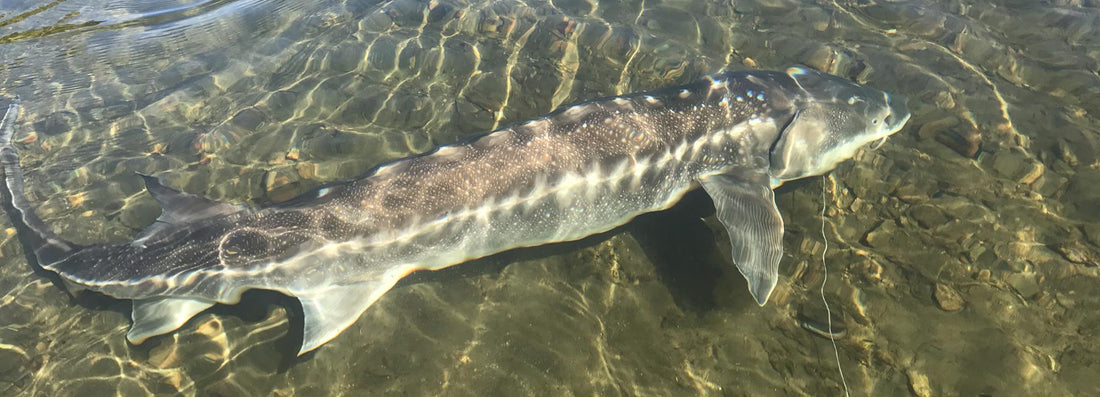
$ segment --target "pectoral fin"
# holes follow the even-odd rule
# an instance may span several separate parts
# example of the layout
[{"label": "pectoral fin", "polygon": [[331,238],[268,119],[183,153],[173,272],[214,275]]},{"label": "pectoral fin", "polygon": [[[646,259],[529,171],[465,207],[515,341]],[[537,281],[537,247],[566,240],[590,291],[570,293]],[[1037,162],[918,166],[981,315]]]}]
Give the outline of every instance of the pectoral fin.
[{"label": "pectoral fin", "polygon": [[132,316],[133,324],[127,335],[127,340],[134,344],[140,344],[150,337],[167,333],[177,329],[198,313],[210,307],[215,304],[207,301],[183,298],[171,298],[163,297],[158,298],[133,300]]},{"label": "pectoral fin", "polygon": [[765,176],[740,176],[722,174],[701,178],[699,182],[711,197],[715,205],[718,218],[728,231],[732,247],[732,257],[739,270],[747,280],[750,292],[760,306],[764,305],[776,285],[778,277],[778,267],[782,254],[783,221],[774,201],[774,196]]}]

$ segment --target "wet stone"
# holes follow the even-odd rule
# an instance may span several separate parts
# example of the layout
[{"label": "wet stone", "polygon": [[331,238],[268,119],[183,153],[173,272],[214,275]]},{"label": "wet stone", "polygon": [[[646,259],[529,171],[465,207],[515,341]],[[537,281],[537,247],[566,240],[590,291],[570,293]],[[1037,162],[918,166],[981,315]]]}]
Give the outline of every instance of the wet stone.
[{"label": "wet stone", "polygon": [[340,45],[328,55],[327,59],[328,65],[333,71],[344,73],[354,70],[358,67],[360,62],[364,57],[366,50],[360,46],[345,43]]},{"label": "wet stone", "polygon": [[991,265],[996,259],[995,254],[991,251],[988,248],[983,242],[979,241],[967,248],[966,255],[971,264],[976,264],[982,267],[986,267],[986,265]]},{"label": "wet stone", "polygon": [[[460,43],[454,44],[449,41],[445,43],[443,55],[438,68],[458,76],[472,75],[478,63],[478,53],[474,51],[465,43]],[[428,62],[421,61],[422,64],[428,64]]]},{"label": "wet stone", "polygon": [[351,98],[343,105],[336,116],[336,120],[341,123],[348,125],[365,125],[373,122],[372,118],[377,114],[382,113],[378,111],[382,106],[387,96],[383,90],[374,91],[376,95],[364,95]]},{"label": "wet stone", "polygon": [[1043,170],[1043,166],[1029,158],[1025,154],[1011,150],[1007,150],[994,153],[990,161],[992,168],[996,175],[1008,179],[1016,181],[1023,184],[1030,184],[1039,178],[1042,174]]},{"label": "wet stone", "polygon": [[883,192],[891,190],[883,180],[885,178],[869,166],[861,164],[855,166],[846,178],[847,185],[850,186],[853,193],[856,197],[877,197],[881,196]]},{"label": "wet stone", "polygon": [[929,397],[933,395],[929,382],[928,376],[910,368],[906,373],[909,383],[910,390],[915,396],[922,397]]},{"label": "wet stone", "polygon": [[12,302],[14,303],[0,304],[0,319],[4,319],[4,323],[11,324],[29,324],[34,317],[34,312],[26,306]]},{"label": "wet stone", "polygon": [[295,105],[298,98],[298,94],[291,91],[278,91],[271,94],[267,101],[270,113],[273,119],[280,121],[284,121],[293,116],[295,109]]},{"label": "wet stone", "polygon": [[1083,231],[1088,240],[1093,244],[1100,246],[1100,223],[1091,223],[1083,225]]},{"label": "wet stone", "polygon": [[382,72],[390,72],[395,66],[397,59],[397,44],[392,41],[392,39],[381,38],[371,46],[366,56],[367,68],[373,71]]},{"label": "wet stone", "polygon": [[1033,245],[1025,242],[1016,241],[1014,242],[1002,243],[995,245],[994,250],[998,257],[1002,258],[1008,261],[1013,269],[1017,271],[1021,271],[1027,267],[1026,262],[1029,260],[1036,259],[1033,253]]},{"label": "wet stone", "polygon": [[141,229],[151,224],[158,217],[162,210],[160,206],[150,196],[150,198],[137,201],[130,204],[122,209],[119,220],[124,225],[132,229]]},{"label": "wet stone", "polygon": [[592,2],[585,0],[557,0],[553,2],[555,7],[568,14],[580,15],[584,15],[589,13],[593,10],[594,6]]},{"label": "wet stone", "polygon": [[65,133],[71,131],[74,124],[79,122],[77,115],[70,112],[64,111],[51,114],[35,124],[35,131],[48,136]]},{"label": "wet stone", "polygon": [[962,309],[964,304],[964,301],[958,292],[954,289],[944,284],[936,283],[934,294],[933,296],[938,307],[942,310],[950,312],[958,311]]},{"label": "wet stone", "polygon": [[645,11],[640,19],[646,28],[658,32],[663,36],[676,40],[686,42],[694,42],[698,40],[697,34],[698,30],[693,16],[683,11],[671,8],[663,7],[656,7]]},{"label": "wet stone", "polygon": [[1066,259],[1074,263],[1096,266],[1100,263],[1100,256],[1094,248],[1090,247],[1079,241],[1070,241],[1056,246],[1056,250]]},{"label": "wet stone", "polygon": [[286,167],[282,167],[266,172],[264,178],[264,185],[265,197],[272,202],[280,202],[289,200],[301,194],[307,189],[296,167],[290,166]]},{"label": "wet stone", "polygon": [[114,105],[101,108],[96,108],[89,111],[87,116],[96,121],[112,120],[123,116],[129,114],[132,110],[131,106],[119,104],[121,105]]},{"label": "wet stone", "polygon": [[952,109],[956,106],[956,102],[950,92],[944,91],[940,91],[936,96],[934,100],[935,103],[939,108],[947,110]]},{"label": "wet stone", "polygon": [[430,119],[435,112],[431,102],[427,97],[420,95],[401,93],[390,98],[374,120],[374,124],[405,130],[422,128]]},{"label": "wet stone", "polygon": [[1041,288],[1035,276],[1029,274],[1018,273],[1014,274],[1011,274],[1005,277],[1005,281],[1024,298],[1030,298],[1040,292]]},{"label": "wet stone", "polygon": [[1055,152],[1059,159],[1063,160],[1067,164],[1071,167],[1076,167],[1079,163],[1078,158],[1070,146],[1069,143],[1064,140],[1059,140]]},{"label": "wet stone", "polygon": [[463,99],[459,99],[455,101],[453,117],[453,121],[454,125],[458,131],[467,133],[488,131],[493,125],[493,114],[487,110],[470,101]]},{"label": "wet stone", "polygon": [[908,184],[906,185],[900,186],[895,190],[894,195],[899,199],[907,203],[914,204],[926,201],[930,199],[929,188],[924,186],[919,186],[915,184]]},{"label": "wet stone", "polygon": [[75,385],[65,389],[63,395],[84,396],[100,396],[115,395],[118,391],[115,383],[104,378],[88,378],[75,383]]},{"label": "wet stone", "polygon": [[264,122],[265,117],[262,112],[255,109],[250,108],[239,111],[232,119],[231,122],[235,125],[241,128],[249,131],[253,131]]},{"label": "wet stone", "polygon": [[932,139],[937,135],[943,133],[949,129],[959,125],[959,119],[951,115],[925,123],[918,129],[918,137],[922,139]]},{"label": "wet stone", "polygon": [[973,222],[956,220],[942,224],[938,227],[934,227],[936,231],[935,236],[943,241],[965,241],[970,239],[975,235],[981,232],[984,227]]},{"label": "wet stone", "polygon": [[893,221],[884,221],[877,227],[871,231],[866,236],[866,241],[869,246],[877,248],[893,247],[898,241],[898,228]]},{"label": "wet stone", "polygon": [[235,382],[230,379],[225,379],[212,384],[204,389],[202,394],[212,396],[238,396],[249,395],[250,392]]},{"label": "wet stone", "polygon": [[1052,172],[1046,172],[1035,181],[1034,187],[1036,191],[1044,196],[1054,196],[1061,192],[1068,181],[1068,179],[1062,176]]},{"label": "wet stone", "polygon": [[968,126],[964,128],[951,129],[939,134],[935,135],[934,140],[952,150],[959,155],[972,159],[977,157],[981,152],[982,137],[980,131]]},{"label": "wet stone", "polygon": [[[1064,199],[1067,203],[1067,208],[1069,215],[1077,217],[1079,220],[1087,222],[1096,222],[1100,221],[1100,169],[1091,169],[1078,172],[1071,178]],[[1100,236],[1093,234],[1089,236],[1094,239]]]},{"label": "wet stone", "polygon": [[5,387],[11,385],[16,385],[21,379],[25,379],[33,371],[30,367],[31,363],[27,355],[19,351],[14,350],[16,346],[9,346],[7,347],[0,347],[0,387]]},{"label": "wet stone", "polygon": [[498,109],[504,105],[505,95],[508,92],[505,81],[508,77],[500,75],[496,73],[483,73],[472,78],[469,87],[465,92],[464,98],[477,105],[483,108],[490,109]]},{"label": "wet stone", "polygon": [[911,208],[910,211],[910,216],[922,227],[926,229],[932,229],[942,225],[949,220],[945,214],[939,209],[930,205],[918,205]]},{"label": "wet stone", "polygon": [[993,217],[989,209],[981,205],[962,197],[945,196],[936,200],[937,207],[943,210],[944,214],[952,218],[978,223],[984,223],[992,221]]}]

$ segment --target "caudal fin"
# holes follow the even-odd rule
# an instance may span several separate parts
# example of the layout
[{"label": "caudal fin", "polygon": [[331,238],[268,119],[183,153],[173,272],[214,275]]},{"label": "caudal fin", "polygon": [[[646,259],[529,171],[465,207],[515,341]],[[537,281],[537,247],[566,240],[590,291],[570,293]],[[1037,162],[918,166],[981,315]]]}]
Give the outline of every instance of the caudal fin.
[{"label": "caudal fin", "polygon": [[50,264],[66,258],[80,247],[75,244],[61,239],[37,216],[24,194],[23,173],[21,168],[18,154],[13,146],[14,127],[20,111],[20,101],[18,97],[12,99],[0,123],[0,160],[4,173],[0,187],[2,193],[4,206],[11,216],[13,223],[19,231],[19,235],[28,250],[34,254],[40,265]]}]

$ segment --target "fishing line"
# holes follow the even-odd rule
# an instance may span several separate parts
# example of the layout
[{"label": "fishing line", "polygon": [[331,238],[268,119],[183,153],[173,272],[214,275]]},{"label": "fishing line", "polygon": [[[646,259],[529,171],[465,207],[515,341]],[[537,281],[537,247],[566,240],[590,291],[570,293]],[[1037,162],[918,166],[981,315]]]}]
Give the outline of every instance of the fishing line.
[{"label": "fishing line", "polygon": [[[846,381],[840,359],[833,326],[831,310],[825,296],[825,288],[828,278],[828,270],[826,262],[826,254],[828,250],[828,240],[825,229],[826,209],[827,205],[826,198],[826,182],[831,181],[827,175],[823,175],[821,195],[822,200],[821,219],[821,233],[825,246],[821,256],[824,275],[819,292],[827,314],[827,318],[828,334],[833,348],[837,366],[846,397],[850,397],[849,388]],[[835,192],[835,183],[833,187]]]}]

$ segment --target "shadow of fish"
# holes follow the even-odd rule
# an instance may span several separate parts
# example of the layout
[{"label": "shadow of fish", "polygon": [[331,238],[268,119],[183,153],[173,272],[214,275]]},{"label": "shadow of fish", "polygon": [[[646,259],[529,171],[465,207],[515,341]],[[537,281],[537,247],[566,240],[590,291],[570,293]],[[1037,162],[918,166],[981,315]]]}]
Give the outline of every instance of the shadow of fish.
[{"label": "shadow of fish", "polygon": [[19,102],[13,99],[0,126],[0,148],[8,210],[20,230],[21,238],[41,267],[82,288],[133,301],[132,326],[126,337],[133,343],[176,330],[196,314],[217,303],[234,304],[247,289],[270,289],[298,298],[304,314],[302,355],[335,338],[401,278],[419,269],[439,269],[509,249],[578,239],[622,225],[639,214],[670,208],[683,194],[699,185],[713,198],[719,220],[729,230],[733,259],[758,304],[765,304],[777,281],[783,225],[771,191],[785,181],[825,173],[869,142],[880,141],[901,128],[910,116],[902,100],[833,76],[796,66],[783,72],[745,71],[718,74],[684,86],[586,102],[458,144],[382,165],[364,178],[321,187],[289,202],[257,208],[213,201],[165,187],[155,178],[144,175],[147,190],[163,207],[161,216],[129,243],[80,246],[58,237],[35,213],[23,192],[22,172],[12,143]]}]

